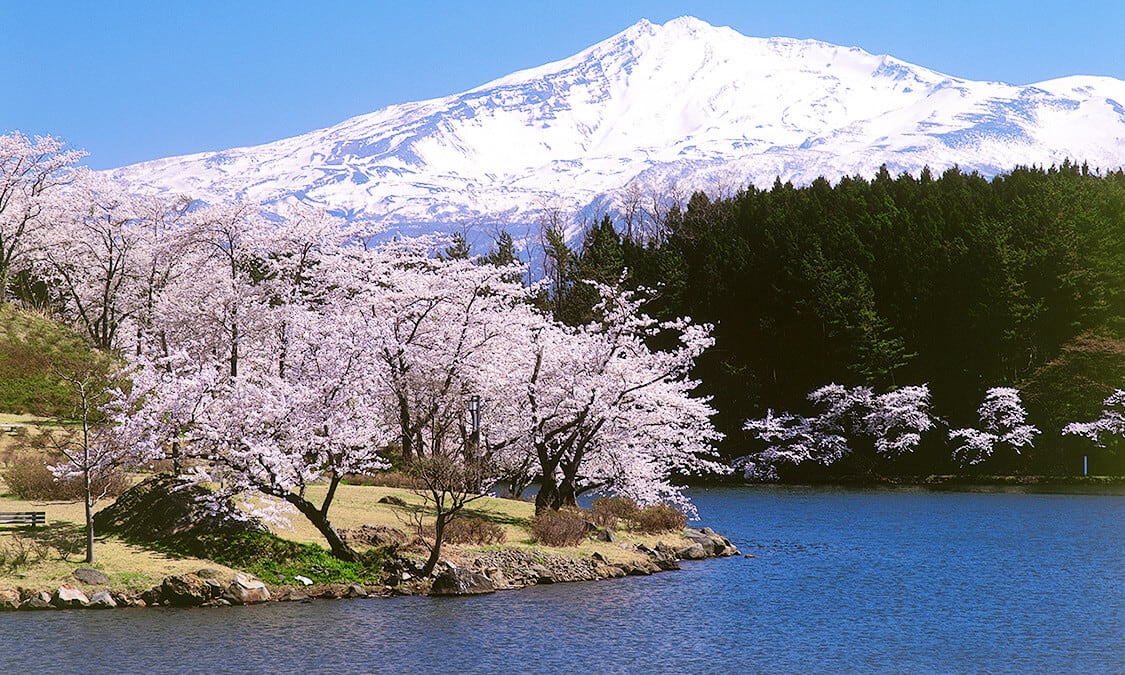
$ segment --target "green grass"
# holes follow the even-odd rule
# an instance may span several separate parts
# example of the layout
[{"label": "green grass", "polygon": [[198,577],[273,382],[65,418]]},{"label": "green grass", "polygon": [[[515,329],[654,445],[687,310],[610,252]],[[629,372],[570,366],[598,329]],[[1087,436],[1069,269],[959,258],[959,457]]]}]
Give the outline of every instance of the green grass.
[{"label": "green grass", "polygon": [[329,551],[316,544],[300,543],[278,537],[272,533],[246,532],[247,533],[185,534],[168,538],[149,546],[169,553],[209,559],[226,566],[249,572],[266,583],[292,584],[296,574],[307,577],[316,583],[329,584],[344,583],[375,584],[381,581],[386,554],[378,549],[361,552],[357,562],[346,562],[333,557]]},{"label": "green grass", "polygon": [[91,365],[111,369],[110,360],[89,346],[78,334],[37,312],[21,310],[9,305],[0,305],[0,411],[15,414],[25,414],[55,418],[65,418],[73,415],[73,391],[52,372],[56,367],[82,369]]}]

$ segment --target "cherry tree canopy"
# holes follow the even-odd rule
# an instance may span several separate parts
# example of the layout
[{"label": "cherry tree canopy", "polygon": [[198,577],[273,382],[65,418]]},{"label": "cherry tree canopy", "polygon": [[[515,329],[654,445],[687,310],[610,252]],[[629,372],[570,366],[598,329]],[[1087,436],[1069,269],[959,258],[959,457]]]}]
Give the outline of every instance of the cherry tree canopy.
[{"label": "cherry tree canopy", "polygon": [[812,392],[807,397],[821,412],[816,416],[806,417],[785,413],[776,416],[770,409],[764,418],[747,420],[743,428],[768,445],[763,451],[736,460],[736,464],[749,477],[766,480],[777,479],[777,467],[783,464],[798,464],[809,461],[827,465],[837,462],[852,454],[854,441],[860,437],[872,439],[875,455],[890,459],[913,452],[921,442],[921,435],[935,426],[930,411],[930,394],[928,386],[907,386],[879,395],[867,387],[847,387],[831,383]]},{"label": "cherry tree canopy", "polygon": [[954,459],[963,464],[978,464],[990,458],[999,447],[1007,447],[1018,454],[1021,448],[1034,446],[1034,437],[1040,433],[1035,426],[1026,424],[1026,413],[1017,389],[1009,387],[994,387],[987,391],[984,400],[978,410],[981,427],[950,430],[949,439],[960,442],[953,452]]},{"label": "cherry tree canopy", "polygon": [[1087,422],[1077,422],[1066,425],[1062,431],[1062,434],[1079,435],[1087,438],[1096,444],[1103,445],[1105,436],[1120,436],[1125,437],[1125,390],[1118,389],[1105,399],[1103,413],[1098,419]]}]

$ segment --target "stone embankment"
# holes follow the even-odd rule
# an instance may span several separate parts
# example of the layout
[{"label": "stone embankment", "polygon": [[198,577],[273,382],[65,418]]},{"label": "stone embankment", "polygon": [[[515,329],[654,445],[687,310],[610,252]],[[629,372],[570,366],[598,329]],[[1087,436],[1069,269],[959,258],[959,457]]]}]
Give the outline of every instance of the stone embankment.
[{"label": "stone embankment", "polygon": [[[265,602],[273,599],[270,591],[264,583],[247,574],[236,573],[228,580],[221,579],[218,571],[204,568],[197,573],[165,577],[161,584],[141,593],[100,588],[111,581],[104,574],[90,568],[78,568],[73,575],[76,583],[64,583],[52,592],[27,589],[0,589],[0,610],[25,610],[81,608],[108,609],[123,607],[167,606],[179,607],[244,605]],[[78,585],[96,587],[85,590]]]},{"label": "stone embankment", "polygon": [[[470,554],[468,563],[460,566],[445,561],[437,572],[428,592],[433,595],[472,595],[527,587],[533,585],[596,580],[644,575],[680,569],[680,560],[697,560],[738,555],[739,551],[724,537],[707,528],[699,530],[689,528],[683,532],[691,544],[677,548],[659,542],[654,548],[639,544],[632,547],[633,556],[627,561],[611,561],[598,552],[588,558],[574,557],[522,549],[499,549]],[[418,583],[413,592],[424,592],[424,583]]]},{"label": "stone embankment", "polygon": [[683,534],[692,543],[677,548],[660,542],[654,548],[639,544],[628,548],[627,560],[610,560],[598,552],[587,558],[522,549],[498,549],[464,554],[465,561],[460,566],[444,560],[431,578],[421,578],[412,559],[398,559],[390,568],[386,586],[367,587],[357,584],[318,585],[300,575],[293,580],[298,585],[270,587],[250,575],[238,572],[226,579],[219,570],[205,568],[193,573],[165,577],[160,584],[140,593],[109,589],[110,578],[93,568],[78,568],[72,575],[74,583],[63,583],[52,592],[24,588],[0,589],[0,611],[82,608],[98,609],[156,606],[189,607],[214,607],[255,604],[271,601],[308,601],[314,599],[337,599],[399,594],[473,595],[537,585],[635,576],[680,569],[680,561],[739,555],[739,551],[726,538],[708,529],[686,529]]}]

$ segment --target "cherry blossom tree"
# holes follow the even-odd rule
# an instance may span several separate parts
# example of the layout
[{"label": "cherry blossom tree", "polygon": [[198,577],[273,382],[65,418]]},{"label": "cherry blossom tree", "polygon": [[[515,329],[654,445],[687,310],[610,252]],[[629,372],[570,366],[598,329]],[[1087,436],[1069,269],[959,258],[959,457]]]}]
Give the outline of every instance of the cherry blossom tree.
[{"label": "cherry blossom tree", "polygon": [[934,428],[934,420],[930,413],[930,393],[927,385],[902,387],[876,396],[870,387],[849,387],[831,383],[812,392],[807,397],[821,412],[813,417],[805,417],[788,413],[777,415],[770,409],[764,418],[747,420],[743,428],[768,445],[763,451],[736,460],[736,465],[749,477],[761,480],[774,480],[778,478],[777,470],[780,465],[808,462],[830,465],[854,454],[854,443],[861,438],[870,439],[875,456],[892,459],[914,451],[920,443],[922,434]]},{"label": "cherry blossom tree", "polygon": [[1125,390],[1117,389],[1105,399],[1102,415],[1097,419],[1087,422],[1076,422],[1068,424],[1062,430],[1062,434],[1083,436],[1100,447],[1104,445],[1105,437],[1120,436],[1125,438]]},{"label": "cherry blossom tree", "polygon": [[[153,317],[165,346],[131,356],[135,367],[133,397],[136,413],[121,425],[119,433],[153,452],[171,445],[193,460],[195,479],[218,482],[228,494],[255,492],[271,496],[294,507],[322,533],[335,555],[350,560],[355,555],[330,524],[329,510],[341,481],[347,473],[368,472],[387,467],[378,453],[388,442],[383,421],[369,401],[378,397],[372,346],[356,313],[347,305],[325,304],[314,290],[326,282],[319,275],[331,267],[346,234],[326,235],[332,229],[316,218],[274,227],[246,208],[226,207],[194,213],[193,234],[184,253],[193,257],[196,266],[160,293]],[[326,494],[318,505],[305,496],[308,485],[320,479],[327,482]],[[294,239],[313,245],[299,247],[294,257]],[[269,506],[256,511],[270,516]]]},{"label": "cherry blossom tree", "polygon": [[86,153],[79,150],[67,149],[62,141],[50,136],[29,138],[18,132],[0,135],[0,304],[8,301],[8,287],[11,277],[27,263],[29,237],[37,227],[46,227],[44,213],[55,194],[72,180],[75,165]]},{"label": "cherry blossom tree", "polygon": [[[578,493],[595,488],[626,495],[646,504],[665,500],[689,507],[679,488],[670,482],[671,475],[725,471],[713,458],[712,444],[721,437],[709,421],[713,411],[707,401],[690,395],[697,383],[688,376],[696,357],[711,344],[710,328],[683,321],[660,323],[641,312],[641,295],[598,284],[602,300],[596,309],[602,318],[586,326],[569,327],[543,317],[522,326],[525,337],[516,341],[506,361],[511,370],[504,388],[512,394],[503,408],[508,416],[493,432],[501,441],[508,466],[518,466],[525,452],[535,458],[540,487],[535,504],[538,510],[575,504]],[[672,350],[652,350],[646,342],[659,334],[676,343]]]},{"label": "cherry blossom tree", "polygon": [[156,196],[134,195],[133,199],[141,237],[136,258],[135,311],[133,325],[133,343],[129,351],[139,355],[147,349],[159,351],[163,356],[168,356],[167,336],[157,328],[157,311],[163,293],[191,271],[196,263],[192,254],[193,248],[187,236],[186,217],[194,201],[187,197],[180,197],[171,201]]},{"label": "cherry blossom tree", "polygon": [[156,458],[134,445],[119,442],[113,428],[120,411],[113,402],[121,399],[118,377],[112,374],[113,367],[108,357],[101,357],[79,364],[68,358],[53,365],[52,372],[67,388],[73,399],[75,424],[61,424],[38,435],[34,442],[53,454],[61,455],[62,461],[49,467],[56,479],[80,478],[82,482],[85,523],[86,563],[95,563],[93,509],[104,496],[110,484],[107,478],[117,472]]},{"label": "cherry blossom tree", "polygon": [[1021,448],[1031,448],[1034,444],[1034,437],[1040,433],[1035,426],[1026,424],[1026,413],[1017,389],[1009,387],[995,387],[988,390],[978,412],[981,428],[966,428],[951,430],[948,437],[960,444],[953,451],[953,458],[963,465],[979,464],[993,456],[998,448],[1006,447],[1019,455]]},{"label": "cherry blossom tree", "polygon": [[136,303],[136,284],[140,271],[137,257],[144,231],[137,223],[134,201],[115,181],[82,171],[65,195],[57,195],[52,210],[52,225],[41,227],[34,238],[36,243],[33,266],[38,275],[53,285],[59,294],[63,318],[79,326],[96,349],[111,350],[119,346],[121,330],[139,308]]},{"label": "cherry blossom tree", "polygon": [[[405,459],[488,469],[458,473],[473,479],[457,487],[464,497],[480,494],[499,477],[543,480],[542,505],[558,508],[585,489],[602,488],[644,501],[687,502],[669,479],[672,474],[723,470],[711,455],[711,443],[719,437],[710,423],[710,404],[691,395],[696,383],[687,376],[695,359],[711,342],[709,328],[682,321],[661,324],[642,314],[639,296],[601,287],[600,321],[577,328],[563,326],[533,306],[534,290],[519,284],[519,269],[460,258],[438,259],[430,242],[397,240],[372,248],[323,215],[272,223],[245,205],[204,208],[190,214],[182,252],[193,264],[155,293],[150,332],[161,337],[134,355],[134,414],[118,431],[152,453],[171,446],[192,459],[197,477],[220,483],[227,491],[263,493],[293,506],[320,530],[338,557],[355,556],[331,526],[328,515],[338,484],[347,473],[373,471],[385,466],[383,452],[397,443]],[[465,426],[469,398],[479,399],[483,412],[480,436]],[[315,504],[305,495],[313,480],[328,484],[324,500]],[[659,335],[677,346],[658,352],[646,343]]]},{"label": "cherry blossom tree", "polygon": [[502,365],[510,349],[514,318],[528,308],[529,290],[512,280],[512,270],[463,259],[441,260],[427,257],[415,248],[397,245],[365,253],[359,260],[359,270],[351,280],[335,280],[335,284],[358,311],[378,362],[376,369],[384,395],[380,397],[387,420],[395,420],[402,461],[408,464],[416,457],[441,455],[451,447],[464,448],[457,440],[464,437],[463,414],[469,395],[480,395],[489,384],[490,374]]}]

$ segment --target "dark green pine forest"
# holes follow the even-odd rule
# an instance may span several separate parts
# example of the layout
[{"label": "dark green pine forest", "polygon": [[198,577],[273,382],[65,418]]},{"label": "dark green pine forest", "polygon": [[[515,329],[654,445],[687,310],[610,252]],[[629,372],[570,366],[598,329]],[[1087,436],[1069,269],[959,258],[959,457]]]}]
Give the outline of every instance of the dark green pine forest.
[{"label": "dark green pine forest", "polygon": [[934,411],[943,421],[916,453],[879,469],[890,476],[962,471],[949,460],[948,426],[974,426],[977,408],[989,386],[1019,387],[1033,423],[1043,431],[1034,448],[1019,455],[999,455],[972,470],[986,473],[1068,475],[1082,472],[1082,455],[1090,456],[1091,474],[1122,474],[1125,452],[1111,442],[1105,449],[1058,431],[1068,422],[1098,418],[1106,395],[1125,386],[1125,172],[1099,173],[1069,162],[1053,168],[1020,168],[992,179],[953,168],[941,174],[891,176],[884,168],[872,179],[846,178],[833,185],[822,178],[803,188],[778,181],[767,191],[750,187],[730,198],[713,201],[698,192],[681,208],[672,207],[643,238],[607,216],[593,223],[573,251],[548,229],[546,270],[556,315],[572,323],[589,320],[594,293],[577,280],[587,278],[653,289],[649,312],[660,319],[684,316],[714,325],[715,345],[696,366],[701,392],[712,397],[728,458],[757,449],[740,427],[747,417],[761,417],[767,409],[806,411],[808,392],[828,383],[873,386],[878,394],[896,386],[929,383]]}]

